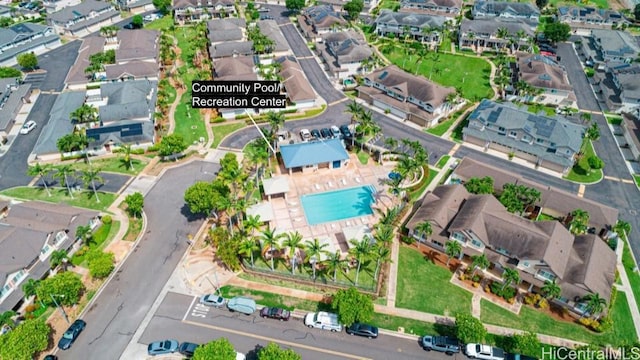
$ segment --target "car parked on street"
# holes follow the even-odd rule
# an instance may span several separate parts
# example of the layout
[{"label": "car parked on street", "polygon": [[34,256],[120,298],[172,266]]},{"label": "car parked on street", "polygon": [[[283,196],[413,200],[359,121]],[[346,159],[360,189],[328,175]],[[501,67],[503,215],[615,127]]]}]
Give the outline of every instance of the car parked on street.
[{"label": "car parked on street", "polygon": [[221,307],[225,305],[226,301],[224,298],[215,294],[206,294],[208,295],[203,295],[200,299],[200,303],[207,306],[217,307]]},{"label": "car parked on street", "polygon": [[374,326],[362,323],[354,323],[346,328],[346,333],[351,335],[355,335],[370,338],[368,339],[373,339],[378,337],[378,328]]},{"label": "car parked on street", "polygon": [[256,305],[255,300],[247,297],[234,297],[227,302],[227,307],[231,312],[235,312],[235,311],[249,315],[253,314],[256,310]]},{"label": "car parked on street", "polygon": [[461,348],[460,342],[456,338],[444,336],[436,336],[426,335],[421,338],[421,344],[422,348],[426,351],[431,351],[431,350],[443,352],[448,355],[452,355],[460,352]]},{"label": "car parked on street", "polygon": [[333,138],[340,138],[342,136],[341,132],[338,127],[334,125],[335,126],[331,126],[330,130]]},{"label": "car parked on street", "polygon": [[320,139],[322,137],[320,131],[317,129],[312,129],[311,131],[311,135],[316,139]]},{"label": "car parked on street", "polygon": [[306,142],[310,140],[311,138],[311,134],[309,130],[307,129],[302,129],[300,132],[300,134],[302,141]]},{"label": "car parked on street", "polygon": [[58,348],[62,350],[66,350],[70,348],[75,340],[77,339],[80,334],[86,326],[86,322],[80,319],[76,319],[70,326],[63,334],[61,338],[58,343]]},{"label": "car parked on street", "polygon": [[260,316],[264,318],[268,318],[277,319],[281,321],[288,321],[290,317],[290,311],[289,311],[285,309],[274,307],[263,307],[260,312]]},{"label": "car parked on street", "polygon": [[165,340],[153,342],[148,345],[148,355],[152,356],[169,354],[174,353],[178,350],[179,344],[177,340]]},{"label": "car parked on street", "polygon": [[505,353],[503,349],[483,344],[476,344],[472,343],[470,344],[466,344],[465,351],[465,355],[471,359],[492,360],[505,360]]},{"label": "car parked on street", "polygon": [[180,344],[178,351],[180,354],[185,356],[189,358],[193,356],[196,349],[196,348],[201,345],[189,342],[184,342]]},{"label": "car parked on street", "polygon": [[352,134],[350,130],[348,125],[341,125],[339,129],[342,134],[344,138],[349,138],[353,135]]},{"label": "car parked on street", "polygon": [[327,139],[332,137],[332,135],[331,131],[327,128],[323,128],[320,130],[322,137],[322,138]]},{"label": "car parked on street", "polygon": [[36,128],[37,126],[36,122],[32,120],[31,120],[24,123],[19,132],[21,133],[19,134],[28,134]]}]

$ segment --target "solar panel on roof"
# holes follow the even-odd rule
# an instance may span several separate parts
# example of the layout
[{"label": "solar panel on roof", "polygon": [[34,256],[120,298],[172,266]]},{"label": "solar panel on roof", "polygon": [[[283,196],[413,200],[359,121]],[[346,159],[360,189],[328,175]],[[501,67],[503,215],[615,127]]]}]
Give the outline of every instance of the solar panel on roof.
[{"label": "solar panel on roof", "polygon": [[32,32],[28,27],[23,24],[18,24],[11,27],[12,30],[17,33],[30,33]]},{"label": "solar panel on roof", "polygon": [[75,17],[81,17],[82,15],[82,14],[75,10],[73,10],[72,13]]},{"label": "solar panel on roof", "polygon": [[379,77],[380,80],[382,80],[388,76],[388,72],[386,71],[387,70],[383,71],[381,75]]},{"label": "solar panel on roof", "polygon": [[496,122],[500,115],[498,111],[492,111],[489,115],[487,121],[490,123],[496,123]]}]

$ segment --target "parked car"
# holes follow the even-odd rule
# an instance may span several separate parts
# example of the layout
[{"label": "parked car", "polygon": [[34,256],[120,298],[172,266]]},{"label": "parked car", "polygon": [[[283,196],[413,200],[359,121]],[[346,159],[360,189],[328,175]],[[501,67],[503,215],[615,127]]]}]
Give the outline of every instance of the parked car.
[{"label": "parked car", "polygon": [[322,128],[320,131],[323,139],[324,138],[327,139],[332,137],[332,135],[331,131],[327,128]]},{"label": "parked car", "polygon": [[221,307],[226,304],[226,299],[220,296],[213,294],[206,294],[208,295],[203,295],[200,299],[200,303],[207,306],[220,307]]},{"label": "parked car", "polygon": [[362,323],[355,323],[346,328],[346,333],[352,335],[356,335],[366,337],[373,339],[378,337],[378,328],[374,326]]},{"label": "parked car", "polygon": [[183,355],[187,357],[192,357],[197,347],[201,345],[193,343],[187,342],[183,342],[179,347],[178,352]]},{"label": "parked car", "polygon": [[37,127],[37,125],[35,121],[31,120],[24,123],[19,132],[21,133],[19,134],[27,134],[29,133]]},{"label": "parked car", "polygon": [[465,349],[465,353],[467,357],[474,359],[489,360],[505,360],[505,354],[504,350],[499,348],[488,345],[471,343],[466,345]]},{"label": "parked car", "polygon": [[311,134],[315,139],[319,139],[321,138],[321,134],[319,130],[317,129],[313,129],[311,130]]},{"label": "parked car", "polygon": [[505,359],[506,360],[538,360],[538,359],[531,357],[523,355],[517,354],[506,354]]},{"label": "parked car", "polygon": [[55,355],[46,355],[43,360],[58,360],[58,357]]},{"label": "parked car", "polygon": [[309,130],[307,129],[302,129],[300,132],[301,139],[306,142],[307,140],[308,142],[311,138],[311,134]]},{"label": "parked car", "polygon": [[304,320],[304,324],[310,328],[317,328],[325,330],[329,330],[333,332],[338,332],[342,331],[342,325],[339,323],[337,314],[325,312],[319,312],[315,313],[309,313],[305,316]]},{"label": "parked car", "polygon": [[266,317],[274,319],[277,319],[281,321],[288,321],[290,317],[290,311],[281,308],[273,307],[265,307],[261,309],[260,314],[261,317]]},{"label": "parked car", "polygon": [[350,138],[352,135],[348,125],[341,125],[339,129],[342,134],[344,138]]},{"label": "parked car", "polygon": [[148,355],[152,356],[168,354],[174,353],[179,349],[179,344],[177,340],[165,340],[153,342],[148,345]]},{"label": "parked car", "polygon": [[260,18],[260,20],[274,20],[274,17],[270,15],[261,15]]},{"label": "parked car", "polygon": [[245,297],[234,297],[227,302],[227,307],[230,311],[235,312],[235,311],[249,315],[253,314],[256,310],[256,305],[255,300]]},{"label": "parked car", "polygon": [[76,319],[71,325],[64,333],[58,343],[58,348],[62,350],[66,350],[70,348],[75,340],[78,338],[79,334],[83,331],[86,326],[86,322],[80,319]]},{"label": "parked car", "polygon": [[426,351],[431,351],[431,350],[443,352],[448,355],[452,355],[460,352],[461,348],[460,343],[456,338],[444,336],[436,336],[426,335],[421,338],[421,344],[422,348]]},{"label": "parked car", "polygon": [[338,127],[334,125],[335,126],[331,126],[330,131],[331,129],[332,137],[335,138],[340,138],[341,136],[341,132]]}]

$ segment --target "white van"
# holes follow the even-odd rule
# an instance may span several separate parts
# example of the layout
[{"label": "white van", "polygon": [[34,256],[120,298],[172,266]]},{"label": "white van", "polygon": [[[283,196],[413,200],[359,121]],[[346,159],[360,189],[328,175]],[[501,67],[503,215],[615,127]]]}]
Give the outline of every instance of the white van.
[{"label": "white van", "polygon": [[339,323],[337,314],[330,313],[326,312],[320,312],[316,313],[308,313],[305,317],[304,324],[311,328],[317,328],[325,330],[330,330],[334,332],[338,332],[342,331],[342,325]]}]

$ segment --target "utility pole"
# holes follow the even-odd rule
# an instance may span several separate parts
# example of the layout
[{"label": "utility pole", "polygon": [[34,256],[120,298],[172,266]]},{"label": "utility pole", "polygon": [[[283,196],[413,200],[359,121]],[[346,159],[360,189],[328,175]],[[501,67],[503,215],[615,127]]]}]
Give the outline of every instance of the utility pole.
[{"label": "utility pole", "polygon": [[[55,299],[54,297],[54,294],[50,294],[50,296],[56,306],[60,311],[67,323],[70,324],[69,318],[64,310],[58,303]],[[65,295],[55,295],[56,296],[65,297]]]}]

